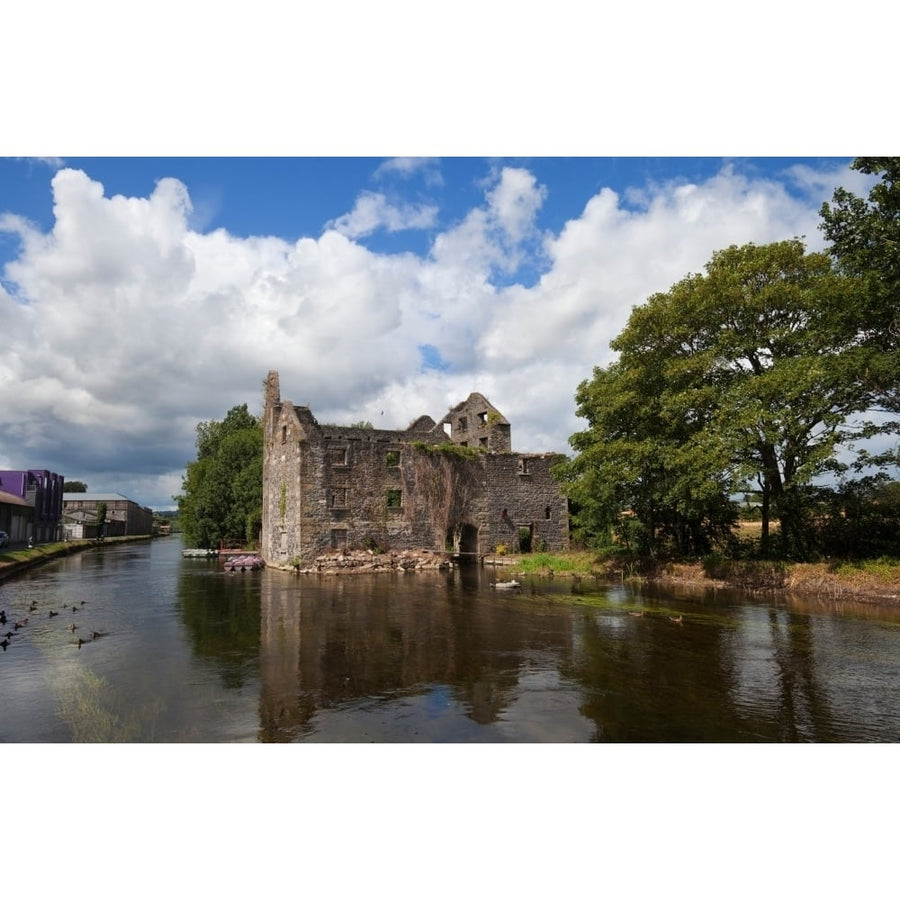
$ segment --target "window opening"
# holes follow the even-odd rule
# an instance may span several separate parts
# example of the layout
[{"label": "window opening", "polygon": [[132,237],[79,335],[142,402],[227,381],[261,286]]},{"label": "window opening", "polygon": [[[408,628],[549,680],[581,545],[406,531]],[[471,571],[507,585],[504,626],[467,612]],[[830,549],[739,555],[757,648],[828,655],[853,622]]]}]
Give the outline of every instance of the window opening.
[{"label": "window opening", "polygon": [[387,507],[390,509],[399,509],[402,505],[402,491],[397,489],[387,490]]}]

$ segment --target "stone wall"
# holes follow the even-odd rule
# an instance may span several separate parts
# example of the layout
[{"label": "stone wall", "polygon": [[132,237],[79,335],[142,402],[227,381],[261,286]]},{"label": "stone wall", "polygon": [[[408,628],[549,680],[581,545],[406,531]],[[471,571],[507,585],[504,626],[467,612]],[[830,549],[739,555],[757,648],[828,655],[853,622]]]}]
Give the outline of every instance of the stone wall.
[{"label": "stone wall", "polygon": [[[549,471],[559,456],[487,451],[450,439],[442,425],[423,415],[404,431],[319,425],[309,409],[281,400],[277,372],[270,372],[267,382],[264,436],[262,555],[270,565],[310,567],[317,557],[338,550],[446,550],[448,537],[457,536],[457,549],[477,556],[492,552],[501,544],[513,551],[519,548],[520,532],[527,531],[534,549],[563,550],[568,546],[567,504]],[[468,433],[485,438],[488,446],[509,447],[509,424],[477,393],[450,412],[457,426],[464,415],[476,416],[467,422]],[[497,428],[495,439],[490,438],[490,426]]]}]

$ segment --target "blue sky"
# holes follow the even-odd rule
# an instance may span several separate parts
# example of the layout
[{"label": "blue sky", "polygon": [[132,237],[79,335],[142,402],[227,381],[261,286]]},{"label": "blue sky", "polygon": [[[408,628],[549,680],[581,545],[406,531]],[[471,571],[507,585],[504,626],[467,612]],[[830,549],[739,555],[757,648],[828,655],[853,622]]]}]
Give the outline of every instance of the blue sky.
[{"label": "blue sky", "polygon": [[86,482],[92,490],[119,491],[153,508],[171,508],[186,464],[194,457],[195,426],[241,403],[260,413],[262,382],[269,368],[280,370],[283,397],[310,406],[321,422],[367,421],[399,429],[424,412],[438,418],[472,391],[483,392],[511,421],[514,450],[569,452],[568,438],[584,425],[574,415],[574,391],[596,366],[610,363],[609,341],[622,329],[633,306],[704,266],[714,251],[733,243],[772,241],[804,234],[810,248],[823,247],[817,212],[839,183],[863,194],[868,185],[848,168],[850,158],[562,158],[145,158],[0,158],[0,317],[5,333],[0,352],[0,468],[43,467]]},{"label": "blue sky", "polygon": [[[0,196],[3,209],[26,216],[46,231],[53,227],[52,177],[60,165],[82,169],[103,185],[106,195],[147,196],[161,177],[175,177],[188,188],[193,208],[189,223],[201,232],[223,227],[235,236],[270,235],[293,241],[303,236],[318,236],[326,224],[348,213],[363,190],[436,210],[432,223],[394,231],[384,225],[361,237],[366,246],[379,252],[425,252],[438,231],[463,218],[468,210],[479,203],[492,169],[502,165],[527,167],[547,189],[548,197],[541,210],[541,226],[556,232],[580,214],[587,198],[604,186],[620,193],[627,208],[639,205],[628,197],[628,189],[675,180],[687,182],[708,177],[727,165],[752,177],[766,174],[780,178],[790,192],[796,187],[783,175],[798,162],[815,167],[827,160],[774,157],[724,159],[719,157],[528,157],[493,159],[453,158],[413,161],[403,165],[372,157],[254,157],[128,157],[96,158],[71,157],[64,159],[0,159]],[[11,240],[5,238],[2,250],[5,259],[12,255]]]}]

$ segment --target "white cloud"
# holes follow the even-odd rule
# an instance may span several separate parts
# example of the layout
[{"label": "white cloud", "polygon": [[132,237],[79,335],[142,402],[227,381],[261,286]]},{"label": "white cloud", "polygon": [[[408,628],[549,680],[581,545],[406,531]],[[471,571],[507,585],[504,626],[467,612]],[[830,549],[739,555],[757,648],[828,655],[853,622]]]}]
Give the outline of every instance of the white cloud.
[{"label": "white cloud", "polygon": [[464,277],[488,278],[492,269],[507,273],[516,272],[530,243],[538,237],[535,220],[546,196],[546,188],[538,184],[534,176],[525,169],[505,167],[487,187],[485,205],[472,210],[459,225],[438,235],[432,247],[432,255],[439,265],[456,269]]},{"label": "white cloud", "polygon": [[389,232],[395,232],[411,229],[425,229],[433,227],[437,218],[437,206],[405,204],[399,206],[391,204],[384,194],[366,191],[359,196],[352,211],[336,219],[327,226],[350,238],[364,237],[383,227]]},{"label": "white cloud", "polygon": [[443,178],[440,172],[438,160],[433,157],[397,157],[388,160],[378,166],[375,173],[375,178],[394,177],[405,179],[421,176],[429,187],[435,187],[443,184]]},{"label": "white cloud", "polygon": [[[640,204],[625,206],[617,193],[603,188],[556,234],[541,234],[538,221],[547,191],[526,168],[505,168],[485,187],[484,202],[434,239],[429,256],[375,254],[352,239],[377,228],[430,227],[437,212],[431,208],[391,206],[380,194],[362,194],[353,211],[320,236],[291,243],[275,237],[238,238],[221,229],[207,234],[191,229],[192,203],[183,184],[164,178],[147,198],[105,196],[102,186],[80,171],[62,169],[53,179],[55,225],[47,234],[17,216],[3,216],[0,227],[22,237],[22,251],[6,268],[0,303],[5,338],[0,348],[0,462],[3,467],[46,466],[99,489],[121,490],[150,505],[166,505],[180,484],[180,470],[194,455],[195,424],[201,419],[220,418],[238,402],[259,413],[263,380],[270,367],[280,369],[283,396],[311,406],[319,421],[369,421],[399,428],[423,412],[438,417],[473,390],[484,392],[511,420],[516,449],[567,451],[567,438],[581,427],[573,413],[577,384],[610,359],[608,343],[623,327],[632,306],[705,265],[713,251],[733,243],[770,241],[801,234],[818,241],[818,206],[846,172],[797,170],[791,193],[781,183],[750,178],[727,168],[703,183],[644,185]],[[532,286],[497,282],[493,273],[509,273],[539,253],[546,273]],[[451,368],[440,372],[424,367],[418,347],[432,344]]]}]

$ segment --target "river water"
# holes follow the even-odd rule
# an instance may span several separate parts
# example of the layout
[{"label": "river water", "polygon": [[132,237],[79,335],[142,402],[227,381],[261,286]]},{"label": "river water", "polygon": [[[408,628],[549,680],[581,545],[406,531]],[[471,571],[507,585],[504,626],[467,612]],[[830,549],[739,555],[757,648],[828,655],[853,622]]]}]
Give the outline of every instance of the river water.
[{"label": "river water", "polygon": [[683,595],[584,581],[527,579],[519,592],[493,590],[494,570],[476,568],[402,575],[298,576],[278,571],[228,574],[217,561],[182,559],[179,537],[87,550],[0,584],[0,606],[7,614],[8,647],[0,654],[0,742],[803,742],[880,742],[900,740],[900,612],[890,608],[728,594]]}]

